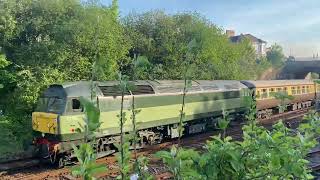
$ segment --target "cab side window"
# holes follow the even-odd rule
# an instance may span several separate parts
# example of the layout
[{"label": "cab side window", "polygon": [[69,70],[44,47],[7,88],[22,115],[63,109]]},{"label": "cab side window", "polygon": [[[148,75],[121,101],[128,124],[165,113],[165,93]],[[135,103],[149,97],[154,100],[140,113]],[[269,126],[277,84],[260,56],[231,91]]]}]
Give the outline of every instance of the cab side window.
[{"label": "cab side window", "polygon": [[75,112],[82,112],[82,109],[81,104],[79,100],[80,99],[72,99],[72,111]]}]

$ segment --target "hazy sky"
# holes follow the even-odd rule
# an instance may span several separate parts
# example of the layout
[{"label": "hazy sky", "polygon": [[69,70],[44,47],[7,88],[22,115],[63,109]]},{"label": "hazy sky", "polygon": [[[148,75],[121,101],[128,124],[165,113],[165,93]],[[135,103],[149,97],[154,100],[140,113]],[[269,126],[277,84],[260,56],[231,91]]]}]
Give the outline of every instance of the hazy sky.
[{"label": "hazy sky", "polygon": [[[186,11],[195,11],[201,14],[223,29],[232,29],[236,31],[236,34],[245,33],[250,33],[268,42],[269,46],[274,43],[282,45],[288,56],[291,48],[291,54],[295,56],[311,56],[315,53],[320,52],[320,0],[232,0],[148,0],[119,0],[121,17],[133,11],[138,12],[143,12],[155,9],[159,9],[171,14]],[[102,0],[106,4],[110,4],[111,0]]]}]

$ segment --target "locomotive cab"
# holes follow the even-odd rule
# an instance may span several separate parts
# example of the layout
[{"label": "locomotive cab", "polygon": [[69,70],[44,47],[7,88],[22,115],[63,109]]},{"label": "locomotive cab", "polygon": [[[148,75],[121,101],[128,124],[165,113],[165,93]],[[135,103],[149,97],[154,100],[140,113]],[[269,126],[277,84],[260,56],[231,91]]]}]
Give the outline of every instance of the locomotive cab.
[{"label": "locomotive cab", "polygon": [[[80,133],[75,132],[83,123],[83,110],[80,103],[80,97],[90,98],[91,82],[79,82],[64,83],[63,85],[58,84],[54,84],[48,87],[40,96],[36,110],[32,114],[32,126],[34,133],[34,138],[33,142],[39,152],[38,153],[41,159],[49,160],[53,164],[60,166],[63,164],[59,156],[63,156],[66,151],[72,150],[72,145],[67,142],[73,141],[75,143],[84,136]],[[97,92],[98,96],[99,92]]]},{"label": "locomotive cab", "polygon": [[54,134],[58,134],[59,132],[58,126],[59,120],[59,115],[61,115],[65,112],[66,104],[67,101],[66,94],[62,86],[58,85],[52,85],[40,96],[38,105],[35,112],[33,112],[32,117],[32,126],[34,131],[37,131],[43,133]]},{"label": "locomotive cab", "polygon": [[55,156],[58,152],[59,143],[56,138],[60,131],[59,125],[60,121],[60,116],[65,113],[66,106],[67,102],[67,95],[64,89],[61,85],[52,85],[47,89],[45,90],[38,100],[38,104],[35,112],[32,113],[32,127],[35,132],[34,143],[39,152],[38,153],[41,159],[49,160],[52,164],[56,164],[61,167],[64,164]]}]

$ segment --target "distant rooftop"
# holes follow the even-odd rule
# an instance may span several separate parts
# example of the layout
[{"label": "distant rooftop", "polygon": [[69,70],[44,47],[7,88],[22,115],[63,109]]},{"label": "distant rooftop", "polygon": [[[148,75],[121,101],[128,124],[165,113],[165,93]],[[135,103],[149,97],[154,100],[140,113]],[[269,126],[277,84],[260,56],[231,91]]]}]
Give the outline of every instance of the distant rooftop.
[{"label": "distant rooftop", "polygon": [[248,38],[250,41],[260,43],[267,43],[267,42],[254,36],[250,34],[240,34],[242,35],[232,36],[231,35],[230,40],[233,42],[239,42],[245,38]]}]

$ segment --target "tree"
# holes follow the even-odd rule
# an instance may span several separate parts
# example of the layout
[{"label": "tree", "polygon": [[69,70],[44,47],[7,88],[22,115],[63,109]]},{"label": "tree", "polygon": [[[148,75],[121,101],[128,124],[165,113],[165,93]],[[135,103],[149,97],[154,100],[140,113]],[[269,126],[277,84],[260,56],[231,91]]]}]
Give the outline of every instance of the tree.
[{"label": "tree", "polygon": [[[252,47],[246,42],[242,42],[238,44],[231,43],[228,38],[224,35],[222,30],[208,20],[196,13],[184,13],[172,15],[168,15],[161,11],[152,11],[141,14],[132,13],[122,19],[126,33],[132,44],[132,48],[130,51],[130,55],[136,54],[145,56],[148,60],[150,64],[149,72],[153,72],[153,79],[183,79],[183,73],[184,69],[181,65],[185,59],[185,55],[188,50],[187,44],[193,39],[198,42],[199,55],[192,61],[195,65],[195,74],[193,78],[198,79],[247,79],[256,74],[256,69],[255,56]],[[245,66],[246,71],[242,70]],[[138,77],[141,79],[145,77]]]},{"label": "tree", "polygon": [[281,67],[279,66],[283,65],[284,61],[285,61],[285,57],[283,53],[283,50],[281,46],[277,44],[275,44],[271,46],[271,50],[267,52],[267,56],[266,56],[269,62],[271,62],[273,66],[277,67]]},{"label": "tree", "polygon": [[130,45],[125,38],[122,25],[119,22],[117,11],[117,1],[114,1],[112,6],[101,5],[95,1],[85,2],[78,0],[51,0],[53,1],[41,0],[32,1],[26,0],[17,1],[5,0],[0,0],[0,47],[10,65],[0,70],[0,82],[5,86],[1,90],[0,107],[5,115],[11,131],[19,140],[33,138],[26,136],[31,134],[30,116],[32,111],[34,111],[40,92],[50,84],[68,81],[87,80],[92,79],[91,75],[92,71],[96,71],[94,80],[102,80],[115,79],[119,62],[126,60]]},{"label": "tree", "polygon": [[81,96],[80,100],[85,112],[84,122],[84,127],[81,129],[77,129],[78,132],[83,132],[84,134],[85,143],[79,145],[79,147],[73,144],[73,149],[76,156],[79,162],[79,166],[74,166],[71,170],[73,176],[81,176],[85,180],[90,180],[94,179],[93,175],[97,173],[106,171],[106,167],[103,165],[96,164],[96,153],[93,148],[95,141],[95,133],[101,125],[100,118],[100,111],[94,104],[94,103],[82,97]]},{"label": "tree", "polygon": [[[10,62],[6,60],[5,55],[1,54],[0,54],[0,72],[4,71],[2,70],[1,69],[2,69],[6,67],[10,64]],[[2,89],[4,87],[3,84],[0,84],[0,89]],[[0,82],[4,81],[2,80],[2,78]],[[0,74],[2,74],[1,72]]]},{"label": "tree", "polygon": [[288,104],[287,103],[288,100],[293,100],[294,98],[294,96],[286,94],[288,93],[284,91],[279,91],[281,92],[276,92],[271,94],[273,97],[280,101],[280,102],[278,106],[279,110],[279,113],[282,113],[286,111],[287,109]]}]

